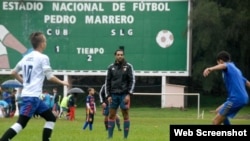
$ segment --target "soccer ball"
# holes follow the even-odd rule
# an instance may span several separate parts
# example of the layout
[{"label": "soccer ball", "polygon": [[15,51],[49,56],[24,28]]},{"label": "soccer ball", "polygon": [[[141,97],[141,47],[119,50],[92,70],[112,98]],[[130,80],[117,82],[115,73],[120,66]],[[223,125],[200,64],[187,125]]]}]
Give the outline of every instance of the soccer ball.
[{"label": "soccer ball", "polygon": [[165,48],[169,47],[173,44],[174,40],[174,36],[173,35],[170,31],[166,30],[162,30],[159,32],[158,33],[156,37],[156,41],[160,47]]}]

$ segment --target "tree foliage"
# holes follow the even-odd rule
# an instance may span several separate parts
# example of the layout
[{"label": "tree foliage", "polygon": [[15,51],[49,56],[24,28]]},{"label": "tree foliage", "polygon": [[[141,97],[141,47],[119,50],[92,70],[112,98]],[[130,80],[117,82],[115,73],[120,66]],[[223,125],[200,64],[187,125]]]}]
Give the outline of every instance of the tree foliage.
[{"label": "tree foliage", "polygon": [[250,32],[249,28],[250,22],[250,16],[249,11],[250,1],[246,0],[237,1],[233,0],[191,0],[192,8],[190,16],[192,33],[192,77],[190,78],[192,83],[189,83],[190,87],[196,87],[204,93],[223,94],[225,90],[223,83],[221,79],[221,72],[216,72],[210,75],[208,78],[204,79],[202,75],[204,68],[211,66],[216,64],[216,55],[219,51],[224,50],[230,52],[232,57],[232,61],[241,69],[243,74],[246,78],[250,78],[249,64],[250,58],[248,54],[250,51],[250,47],[248,47],[250,44],[249,36]]}]

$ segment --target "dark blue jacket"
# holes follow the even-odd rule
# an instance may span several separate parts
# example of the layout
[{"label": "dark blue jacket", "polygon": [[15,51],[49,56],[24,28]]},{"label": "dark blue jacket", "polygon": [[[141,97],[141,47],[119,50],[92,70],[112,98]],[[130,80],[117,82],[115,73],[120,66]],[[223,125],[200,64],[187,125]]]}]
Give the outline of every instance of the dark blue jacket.
[{"label": "dark blue jacket", "polygon": [[108,68],[106,79],[106,92],[109,97],[110,95],[111,94],[133,94],[134,90],[135,82],[135,77],[133,67],[131,64],[125,61],[122,63],[116,63],[116,62],[110,65]]}]

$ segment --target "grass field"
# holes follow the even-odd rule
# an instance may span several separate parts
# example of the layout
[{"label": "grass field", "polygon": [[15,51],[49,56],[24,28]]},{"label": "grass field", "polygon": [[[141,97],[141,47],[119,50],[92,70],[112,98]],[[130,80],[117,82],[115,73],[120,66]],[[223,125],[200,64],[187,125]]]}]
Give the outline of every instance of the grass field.
[{"label": "grass field", "polygon": [[[209,108],[201,108],[201,111],[204,111],[204,115],[203,119],[197,119],[197,108],[190,108],[182,110],[175,108],[167,108],[163,109],[159,108],[134,108],[132,107],[130,111],[131,126],[129,136],[127,140],[132,141],[169,141],[169,125],[174,124],[181,124],[185,125],[190,124],[211,124],[212,119],[214,115],[208,111],[215,109],[213,107]],[[83,108],[78,108],[76,112],[76,121],[69,121],[65,119],[58,119],[52,136],[52,141],[100,141],[107,140],[107,132],[104,127],[103,118],[100,107],[97,112],[95,116],[94,126],[92,131],[86,130],[81,130],[85,119],[85,113]],[[38,118],[36,119],[31,119],[26,128],[17,135],[12,141],[41,141],[42,131],[44,123],[44,119]],[[246,107],[233,119],[231,121],[232,124],[250,124],[250,107]],[[13,118],[0,118],[0,134],[2,135],[4,131],[12,125],[16,121],[17,117]],[[112,140],[117,141],[123,141],[123,131],[119,131],[115,128],[114,136]],[[121,118],[121,126],[123,122]]]}]

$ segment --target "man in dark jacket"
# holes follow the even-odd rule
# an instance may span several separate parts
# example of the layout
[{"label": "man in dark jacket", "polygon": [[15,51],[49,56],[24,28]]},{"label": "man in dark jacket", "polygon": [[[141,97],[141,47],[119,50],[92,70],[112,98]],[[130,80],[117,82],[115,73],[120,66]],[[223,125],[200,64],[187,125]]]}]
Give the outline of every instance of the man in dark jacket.
[{"label": "man in dark jacket", "polygon": [[126,139],[128,136],[130,125],[129,115],[130,101],[130,95],[132,95],[134,90],[135,82],[135,78],[134,73],[133,66],[124,59],[124,50],[120,49],[119,49],[114,52],[115,57],[115,62],[108,67],[108,69],[106,79],[106,92],[108,96],[108,101],[110,104],[108,124],[108,138],[112,138],[113,136],[113,132],[115,124],[115,120],[118,107],[122,108],[121,109],[124,121],[124,126],[123,124],[124,132],[124,138]]}]

